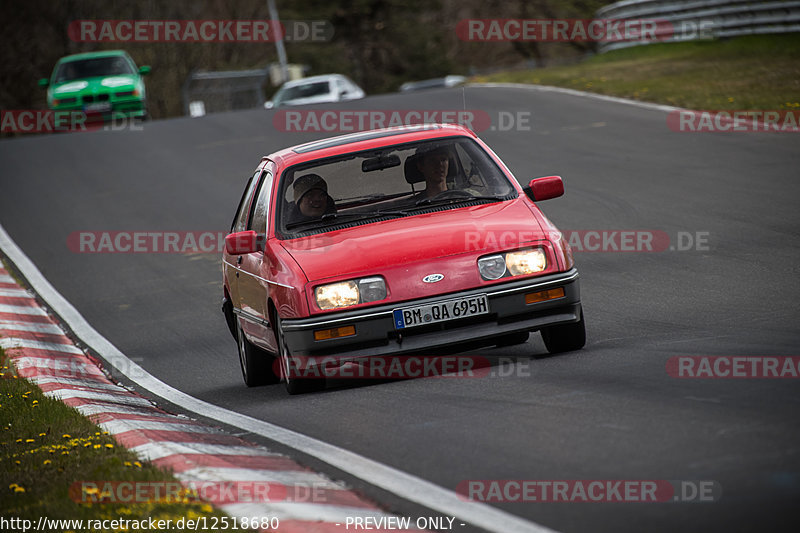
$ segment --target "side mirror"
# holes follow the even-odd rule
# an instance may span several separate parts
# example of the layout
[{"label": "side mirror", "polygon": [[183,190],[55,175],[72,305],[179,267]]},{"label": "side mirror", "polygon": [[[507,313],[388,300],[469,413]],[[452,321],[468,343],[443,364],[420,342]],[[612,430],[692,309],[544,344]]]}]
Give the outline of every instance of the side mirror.
[{"label": "side mirror", "polygon": [[42,78],[38,80],[38,85],[43,88],[47,88],[49,85],[49,79],[47,78]]},{"label": "side mirror", "polygon": [[564,188],[561,176],[549,176],[547,177],[533,178],[525,189],[526,194],[534,201],[541,201],[559,197],[564,194]]},{"label": "side mirror", "polygon": [[226,252],[231,255],[242,255],[257,252],[262,250],[261,241],[257,233],[251,230],[228,234],[225,238],[225,244]]},{"label": "side mirror", "polygon": [[264,108],[267,109],[271,109],[275,106],[274,105],[273,101],[269,100],[264,103]]},{"label": "side mirror", "polygon": [[151,67],[147,65],[143,66],[142,65],[139,69],[139,74],[144,75],[146,75],[150,73],[151,71]]}]

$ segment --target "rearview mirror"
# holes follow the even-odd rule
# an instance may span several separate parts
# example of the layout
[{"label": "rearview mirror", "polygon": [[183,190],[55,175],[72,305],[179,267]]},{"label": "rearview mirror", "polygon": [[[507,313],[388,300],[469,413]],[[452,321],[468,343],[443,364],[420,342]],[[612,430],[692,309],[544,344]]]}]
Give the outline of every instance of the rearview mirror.
[{"label": "rearview mirror", "polygon": [[392,154],[367,159],[362,162],[362,172],[368,172],[390,168],[398,166],[401,164],[399,156]]},{"label": "rearview mirror", "polygon": [[225,244],[226,252],[231,255],[242,255],[261,251],[261,241],[257,233],[251,230],[228,234],[225,238]]},{"label": "rearview mirror", "polygon": [[533,178],[525,189],[526,194],[534,201],[541,201],[559,197],[564,194],[564,188],[561,176],[546,176],[548,177]]}]

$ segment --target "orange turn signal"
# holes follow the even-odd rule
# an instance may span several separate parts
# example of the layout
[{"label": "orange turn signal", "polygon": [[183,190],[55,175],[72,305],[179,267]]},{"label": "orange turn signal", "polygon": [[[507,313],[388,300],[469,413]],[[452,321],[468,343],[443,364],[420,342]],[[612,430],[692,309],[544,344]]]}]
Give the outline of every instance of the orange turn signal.
[{"label": "orange turn signal", "polygon": [[565,293],[563,286],[558,288],[530,293],[525,295],[525,303],[528,304],[554,299],[564,297]]},{"label": "orange turn signal", "polygon": [[314,337],[317,341],[349,336],[355,335],[355,327],[351,325],[342,327],[323,330],[318,330],[314,332]]}]

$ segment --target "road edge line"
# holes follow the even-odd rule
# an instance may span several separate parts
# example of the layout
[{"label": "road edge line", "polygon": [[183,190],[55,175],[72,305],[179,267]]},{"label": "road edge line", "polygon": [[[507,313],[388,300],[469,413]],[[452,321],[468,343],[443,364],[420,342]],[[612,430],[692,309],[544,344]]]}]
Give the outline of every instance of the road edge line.
[{"label": "road edge line", "polygon": [[56,290],[0,224],[0,249],[26,279],[30,286],[67,325],[76,336],[118,371],[140,387],[188,411],[261,436],[302,452],[401,498],[446,515],[453,516],[487,531],[501,533],[556,533],[550,529],[483,503],[462,500],[454,492],[412,475],[338,447],[288,429],[213,405],[182,392],[157,379],[131,360],[89,324],[74,306]]},{"label": "road edge line", "polygon": [[560,87],[544,85],[503,82],[491,83],[493,82],[487,82],[483,83],[473,83],[467,84],[467,87],[482,88],[512,88],[534,90],[541,92],[551,92],[586,98],[627,105],[651,110],[664,112],[683,111],[687,110],[686,108],[678,107],[662,104],[633,100],[620,97],[612,96]]}]

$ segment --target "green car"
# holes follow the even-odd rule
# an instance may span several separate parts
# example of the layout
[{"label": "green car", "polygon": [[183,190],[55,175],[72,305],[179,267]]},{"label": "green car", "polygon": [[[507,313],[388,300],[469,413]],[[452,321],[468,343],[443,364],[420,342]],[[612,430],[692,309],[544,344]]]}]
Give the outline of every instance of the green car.
[{"label": "green car", "polygon": [[50,109],[55,111],[84,112],[88,120],[102,120],[106,121],[119,118],[146,118],[147,112],[145,87],[142,76],[150,72],[150,66],[137,67],[134,61],[124,50],[112,50],[71,55],[61,58],[56,64],[50,79],[44,78],[39,81],[40,87],[47,87],[47,102]]}]

